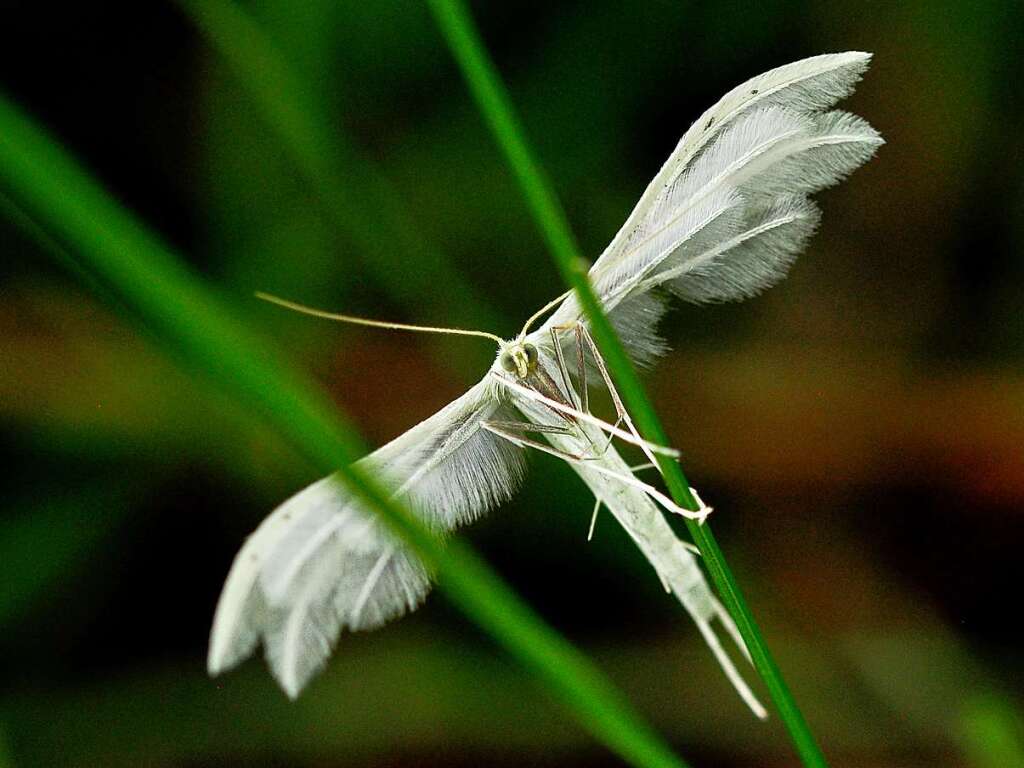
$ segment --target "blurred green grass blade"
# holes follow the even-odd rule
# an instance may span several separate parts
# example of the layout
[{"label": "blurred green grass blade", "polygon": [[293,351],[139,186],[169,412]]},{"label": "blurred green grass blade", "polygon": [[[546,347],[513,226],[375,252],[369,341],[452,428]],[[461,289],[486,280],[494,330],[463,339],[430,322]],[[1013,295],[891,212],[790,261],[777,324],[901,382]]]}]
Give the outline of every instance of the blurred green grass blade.
[{"label": "blurred green grass blade", "polygon": [[128,490],[113,481],[98,486],[80,489],[74,496],[43,494],[41,498],[17,502],[8,506],[0,523],[0,561],[3,565],[3,578],[0,582],[0,628],[10,625],[50,589],[67,586],[69,573],[85,567],[90,555],[98,546],[127,516],[129,505]]},{"label": "blurred green grass blade", "polygon": [[0,217],[12,224],[37,248],[59,262],[61,266],[70,272],[90,289],[105,300],[112,302],[116,301],[94,277],[73,259],[33,220],[6,194],[0,189]]},{"label": "blurred green grass blade", "polygon": [[[427,0],[478,105],[502,149],[565,281],[574,288],[592,325],[593,332],[638,427],[647,439],[662,445],[671,444],[622,344],[605,316],[587,278],[588,264],[582,259],[561,206],[528,147],[524,131],[516,117],[507,92],[462,0]],[[826,766],[826,762],[765,643],[763,637],[707,524],[700,526],[687,519],[688,526],[721,597],[734,618],[805,766]],[[667,484],[676,502],[692,510],[699,509],[679,464],[659,457]]]},{"label": "blurred green grass blade", "polygon": [[439,585],[462,611],[492,635],[561,697],[593,735],[634,765],[655,768],[677,768],[683,766],[596,667],[524,604],[484,562],[465,546],[453,541],[442,546],[409,512],[394,502],[377,484],[348,464],[363,451],[361,441],[326,399],[248,332],[217,296],[180,263],[172,252],[109,196],[63,150],[4,97],[0,95],[0,185],[20,207],[127,305],[170,351],[258,415],[323,472],[336,471],[350,490],[386,520],[438,575]]},{"label": "blurred green grass blade", "polygon": [[426,238],[409,215],[397,192],[368,158],[346,141],[340,128],[333,125],[324,106],[268,34],[247,13],[230,0],[178,0],[181,6],[246,88],[291,161],[315,193],[326,215],[357,245],[362,263],[388,293],[415,314],[443,318],[447,324],[501,329],[502,317],[483,300],[444,254]]},{"label": "blurred green grass blade", "polygon": [[1024,768],[1024,727],[1019,713],[1010,701],[996,693],[975,694],[964,703],[960,715],[959,738],[970,765],[976,768]]}]

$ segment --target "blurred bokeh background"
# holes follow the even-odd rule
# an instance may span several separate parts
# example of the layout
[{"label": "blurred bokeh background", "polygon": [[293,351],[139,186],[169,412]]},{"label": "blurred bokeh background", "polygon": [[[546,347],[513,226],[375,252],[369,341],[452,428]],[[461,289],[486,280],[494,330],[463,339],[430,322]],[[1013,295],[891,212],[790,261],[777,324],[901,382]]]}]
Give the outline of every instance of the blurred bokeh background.
[{"label": "blurred bokeh background", "polygon": [[[646,378],[692,481],[715,508],[714,529],[832,766],[1021,766],[1021,535],[1024,506],[1024,156],[1024,10],[1011,2],[475,3],[474,12],[587,254],[596,257],[688,124],[732,85],[774,66],[824,51],[872,50],[874,67],[846,107],[866,117],[888,140],[876,160],[821,197],[824,225],[785,283],[746,304],[676,309],[663,328],[675,350]],[[111,303],[51,257],[47,244],[3,212],[0,229],[0,766],[325,766],[616,765],[546,693],[437,595],[417,614],[373,634],[344,636],[333,662],[296,704],[287,702],[258,659],[213,682],[203,673],[209,620],[233,554],[264,514],[315,476],[297,456],[185,370]],[[266,65],[267,94],[286,89],[323,128],[302,152],[289,151],[259,100],[178,4],[0,2],[0,87],[50,128],[116,196],[161,234],[351,415],[371,445],[381,444],[439,408],[478,377],[493,353],[486,343],[346,328],[289,314],[251,298],[258,288],[336,310],[410,322],[478,327],[506,335],[562,288],[525,206],[422,3],[260,0],[244,5],[289,64],[292,83]],[[599,519],[594,542],[585,542],[591,502],[580,482],[553,458],[534,456],[527,484],[515,501],[463,533],[552,624],[592,655],[690,762],[698,766],[796,766],[778,721],[754,722],[719,672],[691,624],[609,516]]]}]

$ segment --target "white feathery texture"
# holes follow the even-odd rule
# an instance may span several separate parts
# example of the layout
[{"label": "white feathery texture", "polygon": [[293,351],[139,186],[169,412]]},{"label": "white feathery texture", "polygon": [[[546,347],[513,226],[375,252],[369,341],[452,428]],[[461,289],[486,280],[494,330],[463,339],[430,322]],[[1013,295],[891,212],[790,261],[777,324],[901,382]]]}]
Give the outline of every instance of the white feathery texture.
[{"label": "white feathery texture", "polygon": [[[658,323],[667,311],[667,297],[656,292],[645,292],[635,291],[607,311],[609,320],[634,363],[641,368],[649,368],[668,351],[668,346],[657,330]],[[553,354],[550,327],[561,324],[548,322],[528,336],[527,340],[547,354]],[[560,341],[570,373],[575,381],[576,367],[574,363],[577,354],[574,334],[563,331],[560,335]],[[583,317],[576,298],[571,294],[559,308],[559,315],[567,317]],[[588,350],[585,356],[588,380],[594,383],[599,382],[600,372]]]},{"label": "white feathery texture", "polygon": [[[620,310],[630,315],[632,332],[642,340],[634,350],[631,337],[623,338],[630,352],[647,363],[660,347],[654,326],[642,327],[642,318],[627,310],[631,303],[661,287],[692,302],[737,300],[755,295],[782,278],[818,224],[818,209],[806,196],[838,182],[871,157],[883,140],[864,120],[842,111],[823,111],[851,92],[870,62],[870,54],[853,52],[818,56],[784,66],[754,78],[733,89],[694,123],[645,191],[626,222],[589,272],[593,285],[613,321]],[[586,320],[572,296],[554,312],[545,327]],[[655,322],[661,313],[648,313]]]},{"label": "white feathery texture", "polygon": [[[331,475],[304,489],[277,508],[248,539],[234,561],[216,610],[207,665],[212,675],[224,671],[249,656],[262,639],[270,667],[284,690],[294,698],[328,657],[341,629],[370,630],[419,606],[430,589],[430,577],[422,563],[399,542],[380,520],[347,492],[339,479]],[[511,497],[524,474],[523,450],[481,428],[482,420],[509,418],[508,406],[492,398],[489,384],[482,382],[447,407],[357,463],[423,519],[430,528],[441,533],[470,520]]]},{"label": "white feathery texture", "polygon": [[636,290],[642,291],[663,283],[674,295],[692,302],[726,301],[750,296],[781,279],[813,233],[819,218],[817,206],[805,197],[779,199],[768,208],[750,211],[750,218],[734,235],[698,252],[690,259],[674,261],[649,277],[646,283],[638,284]]},{"label": "white feathery texture", "polygon": [[656,175],[604,254],[615,253],[638,222],[646,217],[660,190],[668,187],[705,145],[720,134],[723,129],[740,116],[759,107],[778,105],[798,113],[815,113],[831,107],[851,93],[870,63],[871,55],[863,52],[847,52],[838,54],[824,54],[784,65],[750,79],[731,90],[696,120],[683,136],[668,159]]}]

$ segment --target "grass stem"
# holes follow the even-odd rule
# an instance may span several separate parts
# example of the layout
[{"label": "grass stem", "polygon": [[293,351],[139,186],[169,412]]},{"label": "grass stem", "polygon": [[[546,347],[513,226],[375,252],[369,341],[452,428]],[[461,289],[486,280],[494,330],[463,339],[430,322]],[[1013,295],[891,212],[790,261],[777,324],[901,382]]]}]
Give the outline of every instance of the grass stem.
[{"label": "grass stem", "polygon": [[[506,89],[483,44],[463,0],[427,0],[477,104],[505,156],[564,280],[575,290],[591,324],[593,334],[643,437],[657,444],[671,445],[664,429],[620,340],[609,323],[587,278],[588,264],[582,259],[563,210],[540,166],[535,162]],[[824,768],[827,763],[766,644],[762,634],[709,527],[689,520],[685,521],[703,556],[703,560],[723,601],[734,618],[763,680],[805,767]],[[676,503],[693,511],[699,508],[679,463],[659,457],[666,483]]]}]

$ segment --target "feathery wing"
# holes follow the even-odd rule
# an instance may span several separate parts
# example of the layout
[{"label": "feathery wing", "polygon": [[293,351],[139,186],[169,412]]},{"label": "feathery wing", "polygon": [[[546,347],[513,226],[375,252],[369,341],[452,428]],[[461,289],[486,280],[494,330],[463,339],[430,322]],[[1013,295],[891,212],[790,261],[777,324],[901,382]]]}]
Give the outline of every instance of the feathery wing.
[{"label": "feathery wing", "polygon": [[[262,639],[270,668],[285,691],[293,698],[325,663],[342,628],[357,630],[373,628],[418,607],[430,589],[430,576],[421,562],[333,475],[311,485],[282,504],[250,536],[234,560],[217,607],[210,639],[208,666],[211,675],[226,670],[250,655]],[[445,408],[361,460],[356,465],[386,487],[439,534],[474,519],[513,495],[524,473],[522,450],[480,427],[481,420],[509,418],[485,379]]]},{"label": "feathery wing", "polygon": [[[780,280],[815,229],[820,214],[808,196],[839,181],[870,158],[883,139],[864,120],[842,111],[825,111],[851,92],[870,62],[870,53],[850,52],[812,57],[774,69],[734,88],[692,125],[641,197],[630,216],[589,272],[593,286],[631,353],[643,364],[664,350],[654,328],[663,311],[662,301],[650,291],[661,286],[689,302],[734,300],[750,297]],[[544,328],[573,322],[583,317],[572,295],[553,313]]]}]

